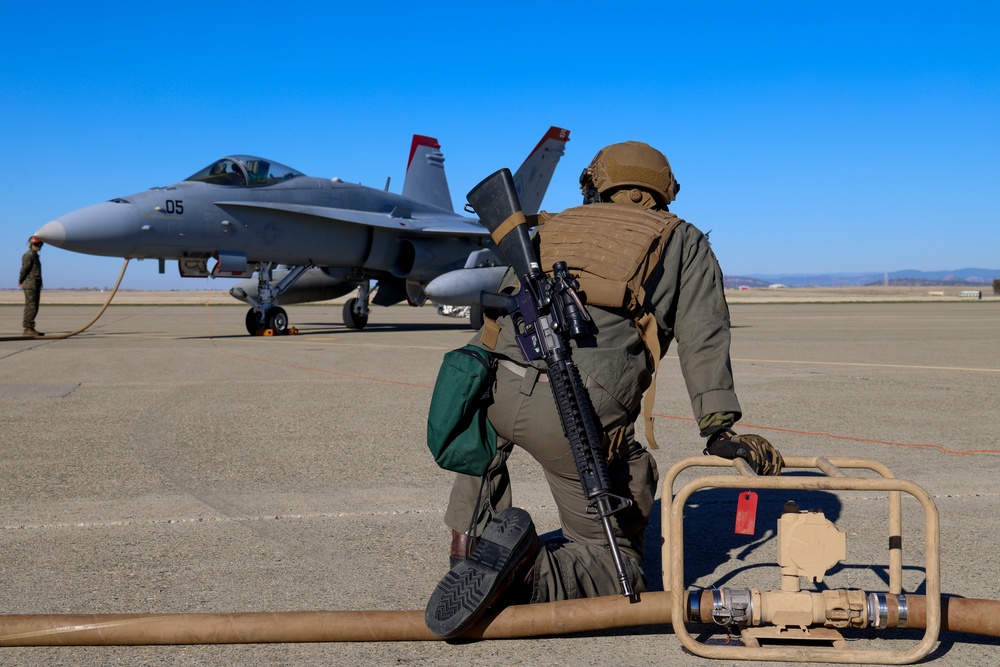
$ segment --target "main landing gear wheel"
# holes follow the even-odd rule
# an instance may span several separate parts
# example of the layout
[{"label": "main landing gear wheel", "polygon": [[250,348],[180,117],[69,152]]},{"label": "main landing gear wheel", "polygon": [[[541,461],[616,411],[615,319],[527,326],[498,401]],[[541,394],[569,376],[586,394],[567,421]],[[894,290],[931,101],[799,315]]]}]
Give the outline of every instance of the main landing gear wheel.
[{"label": "main landing gear wheel", "polygon": [[479,304],[475,304],[470,307],[470,311],[469,318],[472,329],[477,330],[481,329],[484,324],[484,314],[482,306]]},{"label": "main landing gear wheel", "polygon": [[354,308],[357,302],[357,298],[350,298],[345,304],[343,310],[343,322],[346,327],[352,329],[362,329],[367,325],[368,317],[367,313],[362,315],[355,312]]}]

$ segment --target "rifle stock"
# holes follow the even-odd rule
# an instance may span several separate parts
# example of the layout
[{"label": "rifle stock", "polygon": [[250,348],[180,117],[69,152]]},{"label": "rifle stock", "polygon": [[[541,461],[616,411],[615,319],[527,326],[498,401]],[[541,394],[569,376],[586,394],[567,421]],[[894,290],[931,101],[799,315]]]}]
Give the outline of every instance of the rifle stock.
[{"label": "rifle stock", "polygon": [[539,263],[535,258],[528,232],[527,220],[520,205],[509,169],[503,168],[492,174],[475,186],[467,195],[467,200],[491,234],[494,241],[510,262],[519,278],[539,271]]}]

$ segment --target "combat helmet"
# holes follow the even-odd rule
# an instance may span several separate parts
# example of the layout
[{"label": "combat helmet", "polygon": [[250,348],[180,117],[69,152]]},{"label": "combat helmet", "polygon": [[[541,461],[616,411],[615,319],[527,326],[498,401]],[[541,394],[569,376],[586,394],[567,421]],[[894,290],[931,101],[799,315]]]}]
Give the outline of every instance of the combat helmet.
[{"label": "combat helmet", "polygon": [[29,247],[33,245],[37,245],[41,246],[45,244],[43,242],[37,235],[33,235],[29,238],[28,243]]},{"label": "combat helmet", "polygon": [[608,201],[616,191],[636,189],[649,192],[658,206],[665,206],[674,200],[679,188],[667,159],[661,152],[645,143],[634,141],[629,141],[610,145],[600,150],[591,162],[583,171],[580,178],[581,189],[586,198],[589,190],[596,190],[603,200]]}]

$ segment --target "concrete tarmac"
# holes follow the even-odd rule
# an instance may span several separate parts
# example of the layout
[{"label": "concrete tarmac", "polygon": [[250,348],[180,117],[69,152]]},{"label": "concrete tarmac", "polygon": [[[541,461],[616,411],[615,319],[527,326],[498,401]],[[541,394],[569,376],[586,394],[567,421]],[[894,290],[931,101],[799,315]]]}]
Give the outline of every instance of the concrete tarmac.
[{"label": "concrete tarmac", "polygon": [[[465,322],[438,316],[432,308],[375,308],[364,332],[342,327],[339,305],[291,306],[288,314],[301,335],[251,339],[244,331],[245,306],[149,305],[113,306],[89,331],[70,339],[0,342],[0,398],[3,446],[0,452],[0,614],[212,612],[421,609],[446,568],[449,532],[442,522],[452,474],[437,468],[423,444],[427,409],[441,356],[472,336]],[[1000,303],[733,304],[733,365],[744,414],[740,432],[759,432],[787,455],[862,456],[884,462],[899,477],[923,485],[936,500],[941,520],[942,589],[946,594],[1000,600],[998,473],[1000,469]],[[128,647],[0,648],[0,665],[565,665],[702,665],[710,662],[684,651],[668,625],[560,637],[453,644],[434,642]],[[685,511],[685,586],[780,587],[773,527],[788,493],[762,492],[754,537],[733,534],[736,493],[710,489],[693,497]],[[822,508],[848,535],[848,560],[826,575],[826,587],[886,591],[887,502],[884,492],[796,492],[800,506]],[[673,349],[661,367],[655,410],[661,475],[677,460],[703,451]],[[537,465],[521,451],[512,458],[515,503],[530,511],[542,533],[558,529],[555,508]],[[1000,640],[945,632],[929,665],[1000,665]],[[923,510],[908,496],[904,501],[904,591],[924,592]],[[72,331],[90,319],[96,307],[43,305],[37,324],[45,332]],[[922,630],[847,633],[851,646],[896,652],[912,647]],[[651,533],[647,574],[653,588],[662,588],[657,516]],[[20,305],[0,306],[0,316],[11,331],[20,320]]]}]

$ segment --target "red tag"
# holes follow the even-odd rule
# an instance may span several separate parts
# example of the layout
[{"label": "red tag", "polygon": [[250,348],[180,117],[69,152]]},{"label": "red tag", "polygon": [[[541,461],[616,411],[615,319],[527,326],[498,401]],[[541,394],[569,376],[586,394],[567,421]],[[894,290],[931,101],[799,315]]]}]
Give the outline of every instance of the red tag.
[{"label": "red tag", "polygon": [[735,533],[745,535],[753,535],[755,531],[755,525],[758,497],[756,493],[751,491],[740,492],[738,499],[735,526]]}]

